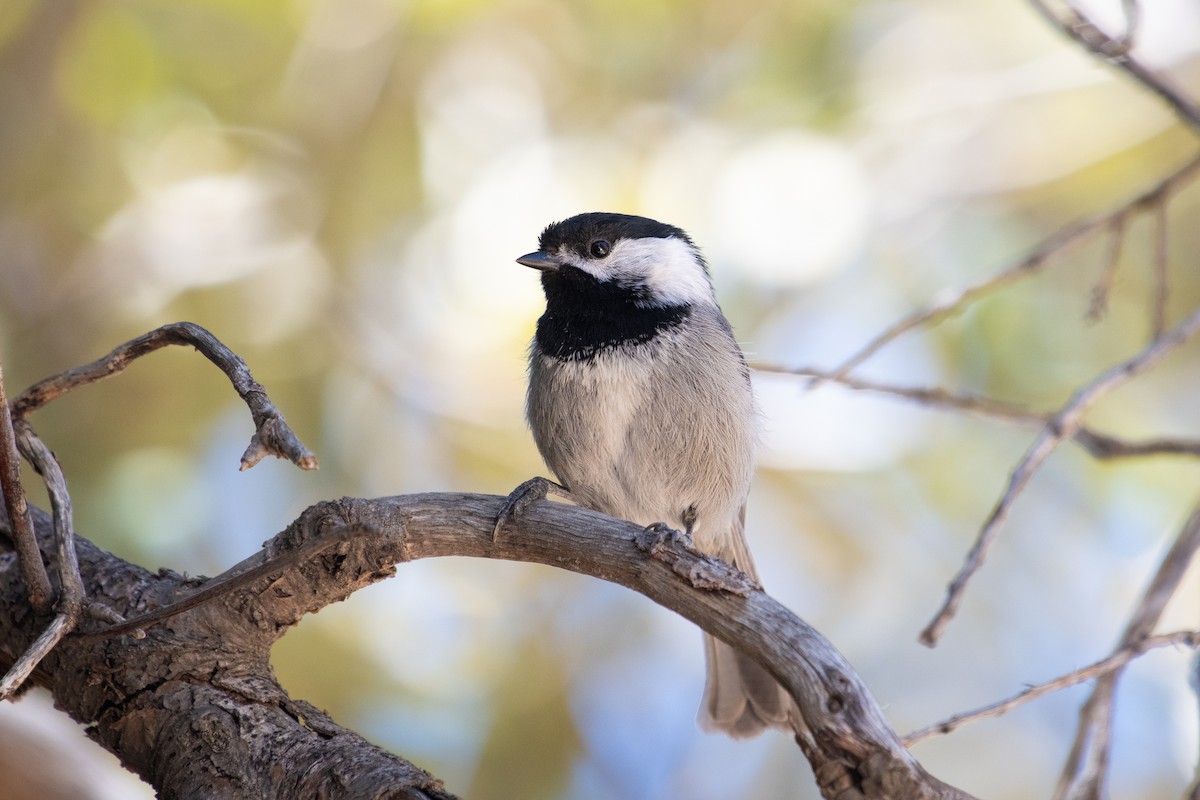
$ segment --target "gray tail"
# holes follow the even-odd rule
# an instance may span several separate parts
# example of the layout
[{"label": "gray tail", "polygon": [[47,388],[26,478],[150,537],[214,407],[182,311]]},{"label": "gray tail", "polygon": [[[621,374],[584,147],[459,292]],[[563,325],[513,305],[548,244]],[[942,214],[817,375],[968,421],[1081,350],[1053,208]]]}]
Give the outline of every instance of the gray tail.
[{"label": "gray tail", "polygon": [[[768,728],[776,728],[792,733],[792,717],[799,719],[799,712],[790,696],[765,669],[752,659],[710,635],[704,634],[707,673],[705,689],[698,715],[698,724],[704,731],[724,733],[735,739],[752,738]],[[744,507],[729,543],[729,552],[719,554],[756,579],[757,574],[744,537]]]},{"label": "gray tail", "polygon": [[698,723],[703,730],[724,733],[736,739],[752,738],[770,726],[791,732],[790,715],[794,706],[790,697],[768,672],[749,657],[709,635],[704,635],[707,670],[707,676],[703,699],[698,715]]}]

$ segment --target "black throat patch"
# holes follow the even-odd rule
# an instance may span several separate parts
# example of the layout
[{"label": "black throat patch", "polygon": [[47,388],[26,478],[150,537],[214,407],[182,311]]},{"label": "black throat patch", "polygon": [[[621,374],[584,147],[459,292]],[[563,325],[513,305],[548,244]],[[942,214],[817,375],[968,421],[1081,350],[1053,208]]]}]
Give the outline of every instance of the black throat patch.
[{"label": "black throat patch", "polygon": [[685,305],[645,305],[645,292],[637,287],[622,286],[612,282],[600,282],[587,273],[574,267],[564,266],[557,270],[542,273],[542,281],[547,301],[546,311],[538,321],[535,341],[542,353],[561,360],[576,361],[590,361],[603,352],[625,346],[635,346],[649,342],[661,333],[679,326],[690,314],[690,307]]}]

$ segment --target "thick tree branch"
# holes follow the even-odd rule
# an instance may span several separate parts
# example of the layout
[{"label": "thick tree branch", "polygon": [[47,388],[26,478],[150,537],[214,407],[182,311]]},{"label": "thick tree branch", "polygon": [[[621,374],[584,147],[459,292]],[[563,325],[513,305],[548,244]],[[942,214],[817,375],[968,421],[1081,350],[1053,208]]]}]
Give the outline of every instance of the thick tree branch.
[{"label": "thick tree branch", "polygon": [[12,446],[16,446],[44,479],[52,504],[60,590],[53,620],[0,680],[0,701],[15,693],[37,664],[75,626],[85,609],[98,618],[111,621],[117,613],[88,599],[84,592],[75,553],[71,503],[64,476],[52,451],[35,435],[26,418],[28,414],[73,389],[120,373],[136,358],[170,344],[191,344],[224,371],[251,410],[256,430],[242,458],[242,470],[252,466],[270,453],[288,459],[305,469],[316,469],[316,458],[295,436],[260,384],[255,381],[244,361],[199,325],[183,322],[166,325],[117,347],[105,357],[45,379],[24,392],[9,408],[0,385],[0,417],[0,489],[4,493],[6,511],[13,522],[11,537],[20,556],[21,567],[35,611],[47,611],[49,591],[40,553],[29,531],[28,511]]},{"label": "thick tree branch", "polygon": [[[284,630],[259,612],[269,599],[306,585],[305,575],[318,576],[326,591],[318,597],[291,598],[297,606],[317,608],[378,577],[341,569],[343,558],[325,553],[273,581],[269,577],[151,630],[147,636],[102,640],[76,635],[66,637],[36,667],[30,680],[51,690],[57,705],[86,726],[89,735],[152,785],[162,798],[220,797],[225,798],[404,798],[423,800],[451,798],[431,776],[336,725],[315,707],[290,699],[274,678],[269,663],[269,646]],[[207,581],[187,579],[165,569],[155,575],[102,551],[80,536],[75,539],[86,593],[129,617],[168,603]],[[41,624],[19,601],[20,578],[12,552],[0,556],[0,663],[10,663],[28,650]],[[53,538],[53,523],[45,513],[32,508],[40,541]],[[0,519],[0,529],[7,530],[7,520]],[[297,525],[295,536],[306,538]]]},{"label": "thick tree branch", "polygon": [[[269,771],[324,774],[335,766],[321,753],[303,752],[304,762],[292,754],[296,744],[326,727],[329,738],[353,737],[310,710],[299,711],[271,676],[266,658],[271,643],[303,616],[393,573],[396,562],[451,555],[521,560],[552,565],[627,585],[760,659],[797,699],[805,723],[798,740],[828,798],[967,798],[928,775],[903,746],[854,670],[827,640],[725,564],[677,544],[661,543],[647,553],[641,528],[582,509],[554,503],[537,503],[493,542],[492,529],[502,498],[476,495],[436,494],[365,500],[346,499],[314,506],[252,557],[230,571],[230,590],[147,630],[146,637],[74,635],[65,639],[33,674],[75,718],[92,726],[93,735],[170,798],[212,792],[198,780],[203,773],[192,760],[199,749],[205,762],[228,757],[208,746],[190,749],[196,728],[212,724],[238,731],[246,703],[269,718],[254,721],[278,733],[252,754],[233,747],[236,762],[223,765],[248,786],[261,786]],[[131,618],[201,591],[210,581],[186,581],[171,573],[153,576],[79,540],[87,590]],[[144,673],[82,687],[72,680],[98,661],[154,665]],[[27,618],[0,609],[0,652],[13,658],[30,634]],[[345,745],[372,762],[401,763],[358,740]],[[0,559],[0,589],[7,589],[15,566]],[[161,772],[167,747],[182,771]],[[296,566],[287,555],[298,550],[313,556]],[[738,593],[697,587],[738,586]],[[424,775],[423,791],[440,790]],[[256,577],[247,584],[236,580],[252,571]],[[276,791],[279,797],[313,796]],[[332,797],[369,796],[335,792]]]}]

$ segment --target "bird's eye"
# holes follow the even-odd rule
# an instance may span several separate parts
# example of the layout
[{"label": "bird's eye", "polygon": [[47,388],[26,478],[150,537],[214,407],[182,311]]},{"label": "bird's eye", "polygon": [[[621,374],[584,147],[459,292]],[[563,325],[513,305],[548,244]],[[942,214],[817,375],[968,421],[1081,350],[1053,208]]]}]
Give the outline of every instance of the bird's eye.
[{"label": "bird's eye", "polygon": [[596,258],[605,258],[611,251],[611,247],[608,241],[602,240],[595,240],[590,245],[589,249],[592,256]]}]

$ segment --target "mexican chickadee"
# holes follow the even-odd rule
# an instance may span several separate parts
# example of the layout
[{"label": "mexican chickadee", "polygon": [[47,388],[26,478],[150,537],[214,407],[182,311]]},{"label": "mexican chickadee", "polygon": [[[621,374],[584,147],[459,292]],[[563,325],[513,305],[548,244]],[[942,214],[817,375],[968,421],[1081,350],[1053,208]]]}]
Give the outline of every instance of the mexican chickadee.
[{"label": "mexican chickadee", "polygon": [[[589,508],[646,526],[659,522],[689,532],[697,549],[730,562],[756,579],[756,572],[744,534],[745,506],[753,469],[758,420],[747,363],[716,300],[704,259],[684,230],[646,218],[612,213],[586,213],[550,225],[541,233],[538,250],[516,260],[540,272],[547,303],[531,345],[526,414],[540,453],[562,485],[536,477],[513,492],[497,520],[496,529],[549,491]],[[768,672],[748,657],[706,634],[707,682],[698,718],[701,728],[746,739],[771,726],[787,730],[791,700]]]}]

